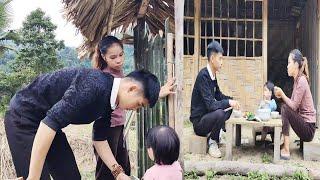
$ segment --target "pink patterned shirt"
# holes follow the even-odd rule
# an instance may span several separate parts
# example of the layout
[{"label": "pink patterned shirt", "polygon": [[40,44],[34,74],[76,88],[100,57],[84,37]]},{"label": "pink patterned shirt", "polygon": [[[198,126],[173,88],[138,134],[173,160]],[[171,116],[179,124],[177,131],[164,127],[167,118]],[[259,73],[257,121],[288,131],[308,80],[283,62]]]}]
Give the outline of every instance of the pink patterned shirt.
[{"label": "pink patterned shirt", "polygon": [[179,162],[177,161],[176,161],[171,165],[161,165],[155,164],[155,165],[148,169],[144,175],[143,180],[182,180],[183,178],[182,168],[181,167]]},{"label": "pink patterned shirt", "polygon": [[311,123],[315,123],[316,121],[316,112],[315,110],[311,92],[309,84],[305,76],[301,75],[303,76],[296,77],[298,78],[295,80],[292,94],[291,99],[290,99],[286,102],[285,103],[292,109],[300,114],[306,122]]}]

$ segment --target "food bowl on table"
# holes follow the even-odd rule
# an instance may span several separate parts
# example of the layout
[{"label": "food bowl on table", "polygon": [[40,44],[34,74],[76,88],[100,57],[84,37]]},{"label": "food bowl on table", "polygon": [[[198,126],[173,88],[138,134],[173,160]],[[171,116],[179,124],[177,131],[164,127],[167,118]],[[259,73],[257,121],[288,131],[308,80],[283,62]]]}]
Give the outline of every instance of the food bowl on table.
[{"label": "food bowl on table", "polygon": [[280,117],[280,116],[278,111],[272,111],[271,113],[271,117],[272,119],[276,119]]},{"label": "food bowl on table", "polygon": [[267,121],[271,119],[271,110],[269,109],[258,109],[256,115],[258,117],[263,121]]}]

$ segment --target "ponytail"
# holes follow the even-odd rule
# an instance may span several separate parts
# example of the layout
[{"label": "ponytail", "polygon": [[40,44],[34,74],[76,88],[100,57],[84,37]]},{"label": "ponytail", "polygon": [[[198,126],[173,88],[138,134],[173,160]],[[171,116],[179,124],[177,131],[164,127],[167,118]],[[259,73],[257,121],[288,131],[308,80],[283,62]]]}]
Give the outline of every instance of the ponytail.
[{"label": "ponytail", "polygon": [[309,83],[310,80],[309,72],[308,65],[308,61],[306,57],[303,57],[303,64],[301,68],[301,74],[305,75],[306,78]]},{"label": "ponytail", "polygon": [[92,60],[92,65],[94,69],[97,69],[102,70],[106,68],[107,67],[107,63],[102,56],[101,52],[100,51],[99,45],[97,45],[95,49],[95,50]]}]

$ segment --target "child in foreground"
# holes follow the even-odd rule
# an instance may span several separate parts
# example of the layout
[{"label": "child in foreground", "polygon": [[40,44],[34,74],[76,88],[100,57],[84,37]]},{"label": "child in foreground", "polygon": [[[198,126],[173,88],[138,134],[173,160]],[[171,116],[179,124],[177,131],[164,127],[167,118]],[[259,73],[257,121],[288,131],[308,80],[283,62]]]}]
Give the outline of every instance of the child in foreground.
[{"label": "child in foreground", "polygon": [[143,180],[182,180],[183,176],[182,169],[179,162],[177,161],[179,156],[180,146],[180,142],[177,133],[171,127],[165,126],[159,126],[152,128],[148,131],[147,136],[146,142],[148,155],[151,160],[155,162],[155,165],[148,169],[144,175]]}]

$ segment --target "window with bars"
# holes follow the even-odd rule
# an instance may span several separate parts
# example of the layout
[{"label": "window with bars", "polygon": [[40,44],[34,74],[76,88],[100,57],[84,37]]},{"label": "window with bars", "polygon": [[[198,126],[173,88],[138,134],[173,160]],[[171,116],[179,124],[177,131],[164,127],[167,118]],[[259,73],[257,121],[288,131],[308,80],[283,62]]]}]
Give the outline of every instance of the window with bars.
[{"label": "window with bars", "polygon": [[184,13],[185,11],[184,20],[184,54],[187,55],[193,55],[194,53],[194,44],[195,40],[194,25],[195,18],[194,15],[194,0],[186,0],[185,2]]},{"label": "window with bars", "polygon": [[200,40],[200,48],[202,56],[206,56],[206,50],[209,43],[213,40],[220,42],[225,52],[224,56],[236,56],[257,57],[262,56],[262,0],[201,0],[201,8],[200,37],[195,37],[194,32],[194,19],[193,8],[194,0],[190,1],[186,1],[185,12],[186,12],[184,24],[184,31],[185,39],[184,37],[185,54],[192,55],[194,50],[194,41]]}]

